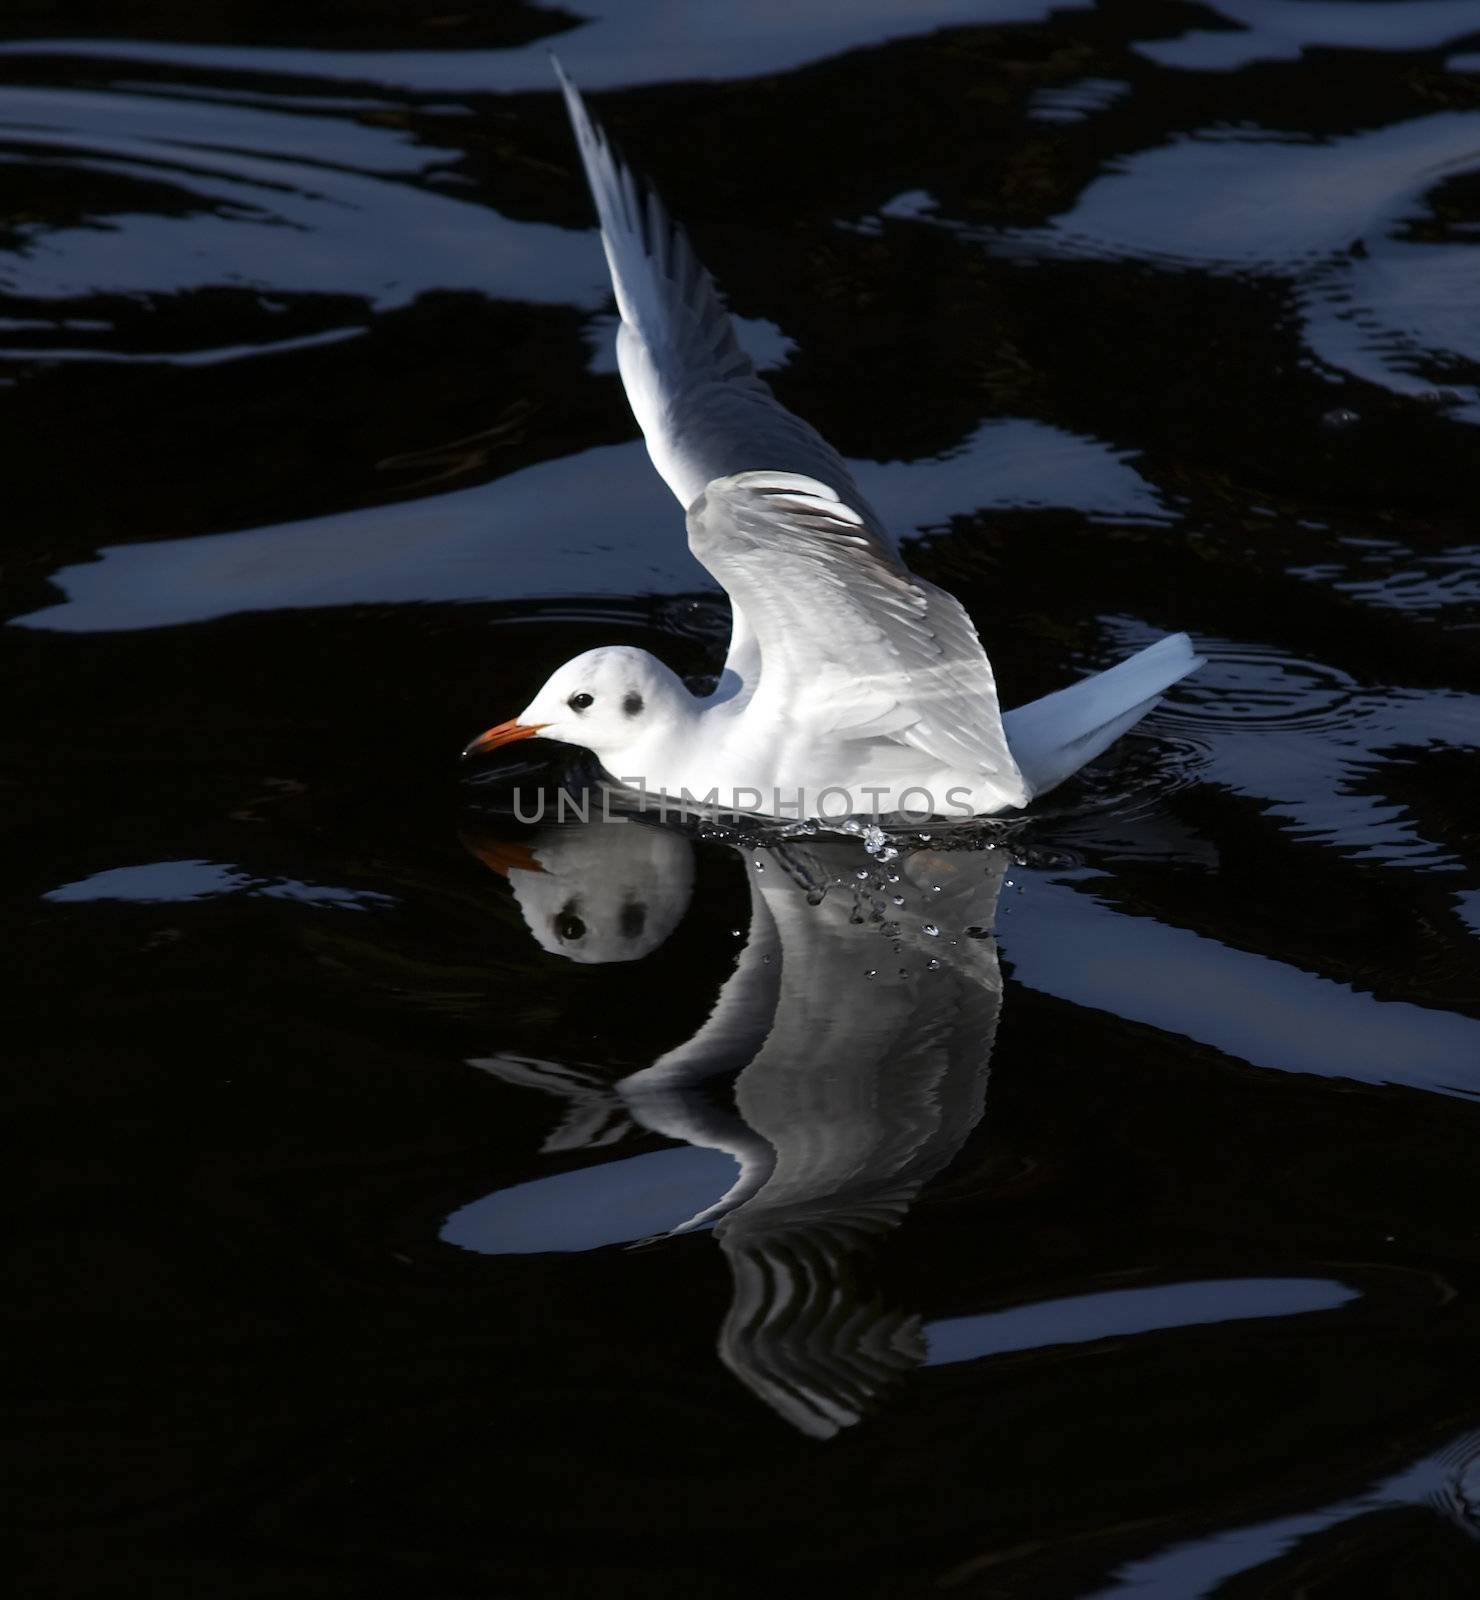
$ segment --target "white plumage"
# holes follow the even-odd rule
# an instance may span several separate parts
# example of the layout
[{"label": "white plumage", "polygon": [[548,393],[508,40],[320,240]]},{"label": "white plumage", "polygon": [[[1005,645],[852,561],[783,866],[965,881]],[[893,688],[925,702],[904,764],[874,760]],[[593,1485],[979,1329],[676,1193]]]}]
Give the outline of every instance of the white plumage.
[{"label": "white plumage", "polygon": [[690,547],[731,598],[733,636],[715,692],[698,699],[659,660],[627,646],[593,650],[559,668],[520,716],[479,736],[470,753],[536,734],[591,749],[611,775],[632,788],[733,810],[794,817],[872,814],[985,814],[1021,806],[1070,775],[1144,715],[1168,687],[1200,664],[1186,635],[1172,635],[1115,668],[1002,716],[990,665],[968,614],[952,596],[912,574],[838,455],[811,427],[780,405],[741,349],[712,281],[660,201],[619,160],[558,63],[556,67],[596,206],[621,321],[616,348],[622,380],[656,467],[686,510]]}]

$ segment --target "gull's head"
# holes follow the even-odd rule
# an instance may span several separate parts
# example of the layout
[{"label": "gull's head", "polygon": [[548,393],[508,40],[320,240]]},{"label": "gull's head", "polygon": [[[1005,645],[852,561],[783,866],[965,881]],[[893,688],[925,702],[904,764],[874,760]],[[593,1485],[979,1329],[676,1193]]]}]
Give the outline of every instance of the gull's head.
[{"label": "gull's head", "polygon": [[644,650],[626,646],[606,646],[583,653],[557,669],[518,717],[488,729],[465,748],[464,757],[479,754],[508,743],[537,735],[589,749],[612,772],[626,753],[638,750],[648,741],[673,732],[692,711],[693,698],[673,671]]}]

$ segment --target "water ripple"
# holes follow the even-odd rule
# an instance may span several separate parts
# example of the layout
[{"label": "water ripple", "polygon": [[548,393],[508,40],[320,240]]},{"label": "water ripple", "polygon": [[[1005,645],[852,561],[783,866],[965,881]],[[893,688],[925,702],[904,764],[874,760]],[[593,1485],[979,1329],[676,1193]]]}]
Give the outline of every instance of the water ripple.
[{"label": "water ripple", "polygon": [[1240,27],[1235,30],[1192,30],[1174,39],[1141,43],[1135,47],[1139,53],[1163,66],[1198,71],[1234,71],[1258,61],[1296,60],[1307,48],[1408,51],[1434,49],[1480,30],[1480,5],[1471,0],[1334,0],[1207,0],[1207,7]]},{"label": "water ripple", "polygon": [[1292,575],[1345,594],[1363,603],[1426,618],[1443,618],[1450,630],[1480,626],[1480,614],[1470,616],[1480,605],[1480,545],[1461,545],[1442,550],[1415,552],[1399,541],[1374,539],[1340,539],[1333,542],[1338,558],[1291,569]]},{"label": "water ripple", "polygon": [[1473,231],[1458,221],[1473,201],[1443,185],[1480,171],[1480,112],[1446,111],[1329,140],[1259,128],[1216,126],[1126,158],[1084,190],[1071,210],[1046,227],[997,236],[1011,248],[1042,255],[1131,257],[1162,265],[1294,279],[1306,346],[1321,364],[1400,394],[1443,403],[1459,419],[1480,422],[1480,319],[1475,316],[1475,285],[1480,276]]},{"label": "water ripple", "polygon": [[[1157,764],[1145,787],[1164,795],[1172,792],[1179,767],[1198,780],[1254,800],[1293,837],[1335,847],[1348,856],[1418,871],[1459,871],[1465,865],[1448,844],[1428,836],[1407,802],[1383,791],[1384,776],[1396,755],[1480,748],[1480,698],[1457,690],[1363,686],[1338,667],[1264,644],[1199,637],[1194,642],[1207,665],[1177,688],[1146,725],[1147,735],[1166,742],[1167,765]],[[1107,624],[1120,649],[1136,648],[1154,635],[1143,625],[1110,619]],[[1133,813],[1135,787],[1126,792]]]},{"label": "water ripple", "polygon": [[[708,77],[736,78],[786,70],[847,50],[954,25],[1034,22],[1054,11],[1086,9],[1093,0],[856,0],[844,7],[831,0],[794,0],[757,7],[702,6],[677,10],[666,0],[628,0],[620,6],[600,0],[582,7],[581,26],[559,36],[560,57],[587,89]],[[510,49],[351,50],[210,45],[123,39],[38,39],[0,42],[0,56],[83,58],[215,73],[232,72],[376,85],[416,93],[509,92],[550,87],[549,51],[545,39]]]},{"label": "water ripple", "polygon": [[[463,153],[379,123],[296,110],[212,98],[12,87],[0,97],[0,165],[46,171],[77,212],[10,225],[10,248],[0,259],[0,290],[35,309],[108,294],[157,300],[214,286],[332,297],[336,306],[357,302],[348,334],[360,330],[367,311],[400,308],[429,290],[461,289],[507,300],[598,309],[608,298],[604,272],[585,235],[537,222],[517,222],[424,185]],[[156,351],[83,350],[56,340],[0,351],[10,359],[170,360]],[[261,352],[255,347],[191,351],[196,362]]]}]

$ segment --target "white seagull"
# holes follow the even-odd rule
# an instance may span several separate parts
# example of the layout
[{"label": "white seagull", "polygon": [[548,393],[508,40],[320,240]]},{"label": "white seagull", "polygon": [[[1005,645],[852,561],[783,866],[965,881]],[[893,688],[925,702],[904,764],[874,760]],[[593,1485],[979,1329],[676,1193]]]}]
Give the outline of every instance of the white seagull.
[{"label": "white seagull", "polygon": [[1146,714],[1168,687],[1201,664],[1185,634],[1170,635],[1117,666],[1003,715],[992,670],[968,614],[954,597],[911,573],[839,456],[815,430],[781,406],[741,349],[714,283],[657,197],[618,158],[557,61],[557,71],[596,208],[620,317],[615,347],[623,383],[656,469],[686,509],[690,549],[730,596],[733,628],[723,673],[711,694],[696,697],[667,665],[637,647],[611,646],[589,650],[558,668],[518,717],[489,729],[467,746],[468,756],[535,735],[583,747],[628,789],[728,811],[829,820],[850,815],[982,815],[1025,805],[1075,772]]}]

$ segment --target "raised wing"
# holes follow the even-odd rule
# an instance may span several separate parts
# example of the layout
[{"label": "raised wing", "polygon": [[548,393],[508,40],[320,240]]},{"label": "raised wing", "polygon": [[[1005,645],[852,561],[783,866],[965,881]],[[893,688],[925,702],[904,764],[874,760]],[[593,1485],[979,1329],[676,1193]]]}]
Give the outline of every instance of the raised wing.
[{"label": "raised wing", "polygon": [[840,456],[815,430],[781,406],[741,349],[714,283],[659,200],[620,162],[557,61],[556,67],[598,213],[620,316],[616,350],[625,388],[657,469],[689,513],[690,548],[730,595],[735,616],[727,668],[744,682],[744,693],[775,695],[779,706],[792,688],[806,688],[808,705],[825,705],[833,723],[812,733],[845,737],[891,736],[966,772],[979,772],[996,782],[1008,804],[1025,804],[1029,793],[1003,735],[993,675],[970,620],[955,599],[905,571],[886,529],[864,499]]},{"label": "raised wing", "polygon": [[883,530],[865,504],[841,457],[814,429],[782,407],[737,342],[728,312],[682,229],[672,221],[656,195],[620,161],[557,61],[557,71],[599,217],[602,238],[621,319],[616,351],[625,389],[657,470],[686,509],[713,479],[750,469],[769,468],[806,474],[832,487],[865,515],[883,538]]},{"label": "raised wing", "polygon": [[1009,804],[1024,805],[1031,794],[1004,737],[993,673],[968,615],[953,597],[910,573],[877,535],[868,519],[823,482],[789,473],[753,470],[711,482],[687,513],[691,550],[724,587],[759,651],[761,670],[754,696],[772,706],[781,727],[795,722],[800,705],[823,721],[802,730],[812,741],[885,737],[930,755],[949,767],[992,780]]}]

